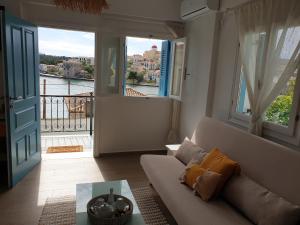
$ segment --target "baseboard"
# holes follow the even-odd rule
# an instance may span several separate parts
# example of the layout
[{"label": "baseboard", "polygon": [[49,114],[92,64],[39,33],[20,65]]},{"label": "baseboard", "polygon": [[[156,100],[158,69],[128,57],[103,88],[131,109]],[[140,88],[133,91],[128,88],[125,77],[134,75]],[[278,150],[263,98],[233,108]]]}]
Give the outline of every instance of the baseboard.
[{"label": "baseboard", "polygon": [[148,154],[165,155],[167,154],[167,150],[151,150],[147,151],[137,151],[121,152],[105,153],[101,153],[97,158],[107,157],[119,155],[119,156],[122,155],[127,155],[125,156],[132,155],[137,155]]}]

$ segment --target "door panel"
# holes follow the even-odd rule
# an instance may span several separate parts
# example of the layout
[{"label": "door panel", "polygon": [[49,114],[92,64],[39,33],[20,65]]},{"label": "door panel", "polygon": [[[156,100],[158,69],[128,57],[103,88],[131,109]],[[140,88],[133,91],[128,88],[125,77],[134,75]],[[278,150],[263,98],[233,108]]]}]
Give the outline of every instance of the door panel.
[{"label": "door panel", "polygon": [[[36,84],[35,80],[34,83],[30,78],[30,74],[34,74],[35,72],[35,51],[36,51],[34,47],[34,32],[31,31],[26,29],[25,32],[25,46],[26,46],[25,50],[26,58],[27,62],[25,64],[26,68],[27,92],[27,97],[35,96],[36,94],[35,90],[36,88],[35,84]],[[36,78],[36,75],[33,77]]]},{"label": "door panel", "polygon": [[18,27],[11,26],[9,30],[6,32],[10,32],[12,50],[12,68],[13,66],[12,75],[12,81],[13,83],[11,88],[13,89],[12,92],[14,98],[19,98],[24,97],[24,84],[23,63],[23,56],[22,49],[23,51],[22,40],[22,28]]},{"label": "door panel", "polygon": [[5,72],[6,86],[7,106],[8,130],[9,154],[10,186],[14,185],[28,173],[35,165],[39,163],[41,159],[40,136],[40,118],[38,66],[38,40],[37,27],[27,22],[12,16],[5,12],[5,18],[4,44],[5,56]]},{"label": "door panel", "polygon": [[21,165],[23,163],[27,160],[26,143],[26,136],[23,136],[23,137],[16,141],[16,157],[17,165]]},{"label": "door panel", "polygon": [[36,109],[35,107],[32,107],[24,109],[21,111],[15,111],[15,129],[18,130],[26,128],[26,126],[28,126],[36,122]]},{"label": "door panel", "polygon": [[35,130],[29,134],[29,154],[30,156],[36,153],[37,151],[38,153],[38,145],[37,136],[38,138],[37,134],[37,130]]}]

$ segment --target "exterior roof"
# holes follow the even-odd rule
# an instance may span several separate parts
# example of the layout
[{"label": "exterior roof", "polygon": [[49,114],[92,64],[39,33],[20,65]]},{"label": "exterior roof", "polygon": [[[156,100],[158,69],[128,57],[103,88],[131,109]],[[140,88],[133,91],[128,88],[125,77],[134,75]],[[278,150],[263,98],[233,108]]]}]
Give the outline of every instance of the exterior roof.
[{"label": "exterior roof", "polygon": [[142,97],[147,96],[142,93],[135,90],[131,88],[126,88],[126,96],[138,97]]}]

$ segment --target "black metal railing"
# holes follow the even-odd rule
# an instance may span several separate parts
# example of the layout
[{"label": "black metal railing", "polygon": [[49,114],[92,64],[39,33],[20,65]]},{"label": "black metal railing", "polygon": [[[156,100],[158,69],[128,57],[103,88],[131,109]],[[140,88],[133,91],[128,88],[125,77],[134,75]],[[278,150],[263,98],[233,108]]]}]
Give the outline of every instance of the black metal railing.
[{"label": "black metal railing", "polygon": [[73,95],[40,95],[41,103],[41,132],[68,132],[89,131],[90,135],[94,134],[93,133],[93,122],[94,118],[93,114],[94,106],[94,97],[92,91],[89,95],[85,94]]}]

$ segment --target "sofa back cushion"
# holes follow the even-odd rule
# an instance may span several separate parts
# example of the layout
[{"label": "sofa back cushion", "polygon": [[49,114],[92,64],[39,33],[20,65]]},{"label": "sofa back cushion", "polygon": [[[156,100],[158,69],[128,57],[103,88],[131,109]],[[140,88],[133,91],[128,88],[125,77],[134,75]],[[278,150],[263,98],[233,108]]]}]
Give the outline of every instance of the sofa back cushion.
[{"label": "sofa back cushion", "polygon": [[249,219],[254,223],[258,225],[299,225],[300,219],[300,206],[295,205],[289,202],[283,198],[271,192],[264,187],[255,182],[251,179],[244,175],[232,177],[227,183],[222,193],[224,199],[245,215]]},{"label": "sofa back cushion", "polygon": [[219,148],[228,156],[239,163],[244,174],[273,192],[300,206],[300,193],[299,195],[300,185],[299,173],[300,169],[300,153],[296,151],[259,137],[248,133],[247,132],[211,118],[203,117],[199,123],[194,133],[192,140],[194,142],[202,148],[206,149]]}]

